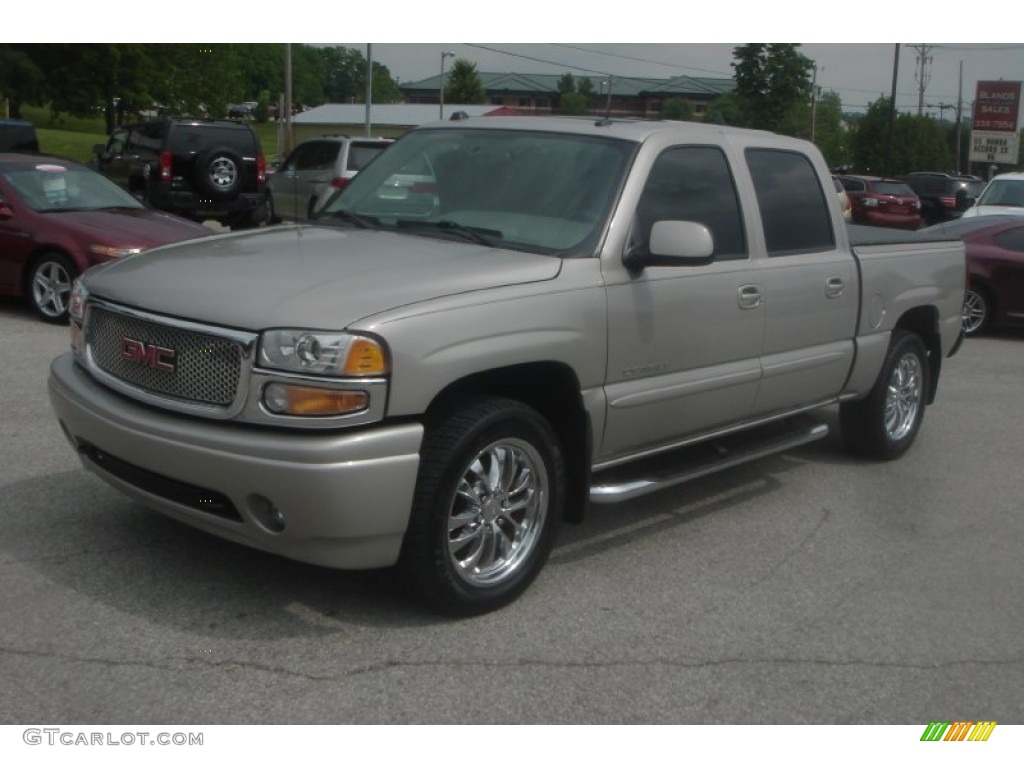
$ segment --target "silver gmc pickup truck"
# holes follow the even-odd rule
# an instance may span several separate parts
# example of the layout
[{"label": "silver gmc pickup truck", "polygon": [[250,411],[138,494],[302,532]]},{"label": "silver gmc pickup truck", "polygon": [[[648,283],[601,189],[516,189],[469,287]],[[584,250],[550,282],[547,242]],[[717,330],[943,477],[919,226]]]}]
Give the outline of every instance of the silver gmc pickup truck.
[{"label": "silver gmc pickup truck", "polygon": [[322,207],[315,221],[158,248],[89,270],[72,291],[71,351],[53,361],[48,390],[61,427],[88,469],[149,507],[215,535],[304,562],[351,570],[398,565],[429,603],[452,614],[476,614],[503,606],[524,591],[543,566],[562,520],[579,522],[588,504],[620,501],[822,437],[828,428],[815,410],[837,404],[843,436],[853,452],[878,459],[894,459],[909,448],[936,393],[941,364],[960,345],[965,273],[963,244],[883,233],[852,244],[822,157],[809,143],[765,133],[692,123],[485,117],[422,126],[392,145]]}]

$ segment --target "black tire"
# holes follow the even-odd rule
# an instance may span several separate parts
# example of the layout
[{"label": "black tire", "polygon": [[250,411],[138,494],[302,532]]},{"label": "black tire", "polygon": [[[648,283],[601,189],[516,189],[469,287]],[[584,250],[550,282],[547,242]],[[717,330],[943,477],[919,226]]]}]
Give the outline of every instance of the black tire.
[{"label": "black tire", "polygon": [[840,422],[843,438],[848,448],[857,455],[877,460],[889,460],[897,458],[907,451],[915,439],[924,415],[929,384],[929,371],[925,345],[918,335],[901,329],[894,330],[887,353],[877,380],[868,396],[861,400],[844,402],[840,406]]},{"label": "black tire", "polygon": [[266,199],[266,220],[268,225],[278,224],[282,221],[281,217],[277,215],[272,193],[268,192]]},{"label": "black tire", "polygon": [[992,315],[992,303],[988,293],[984,289],[974,286],[969,286],[965,293],[963,312],[963,328],[966,336],[977,335],[986,329],[990,323]]},{"label": "black tire", "polygon": [[242,188],[245,178],[245,167],[241,156],[224,147],[207,150],[198,155],[195,162],[194,181],[199,189],[217,198],[222,198],[236,194]]},{"label": "black tire", "polygon": [[472,400],[428,427],[421,453],[421,463],[409,526],[403,544],[401,566],[414,589],[439,611],[455,615],[475,615],[498,609],[518,597],[534,580],[549,556],[562,515],[566,484],[564,463],[559,442],[548,422],[533,409],[518,401],[501,398],[481,398]]},{"label": "black tire", "polygon": [[307,220],[313,220],[316,214],[317,202],[318,202],[316,197],[311,197],[307,205]]},{"label": "black tire", "polygon": [[34,261],[26,279],[25,292],[34,310],[44,321],[56,324],[66,324],[68,320],[68,306],[73,283],[78,272],[72,261],[63,254],[55,252],[47,252]]}]

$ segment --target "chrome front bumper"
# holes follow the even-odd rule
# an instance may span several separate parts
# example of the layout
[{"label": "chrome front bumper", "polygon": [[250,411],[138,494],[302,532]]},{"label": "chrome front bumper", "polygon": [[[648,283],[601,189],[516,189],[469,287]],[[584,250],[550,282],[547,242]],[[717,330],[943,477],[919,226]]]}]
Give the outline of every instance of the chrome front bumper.
[{"label": "chrome front bumper", "polygon": [[[146,505],[180,521],[227,539],[296,560],[329,567],[352,569],[388,566],[396,563],[409,517],[419,463],[423,425],[413,424],[331,432],[255,428],[174,414],[139,404],[94,382],[67,353],[52,362],[49,380],[49,398],[61,425],[85,466],[113,486]],[[278,513],[284,520],[283,530],[273,523]]]}]

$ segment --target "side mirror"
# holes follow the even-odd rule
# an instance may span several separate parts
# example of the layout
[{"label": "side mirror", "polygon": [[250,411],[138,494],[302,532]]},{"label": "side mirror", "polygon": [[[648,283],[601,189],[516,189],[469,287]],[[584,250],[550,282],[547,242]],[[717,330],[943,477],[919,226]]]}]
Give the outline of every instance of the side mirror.
[{"label": "side mirror", "polygon": [[665,220],[655,222],[652,227],[648,247],[639,246],[633,248],[624,256],[624,263],[630,270],[639,270],[649,266],[697,266],[709,264],[714,260],[714,239],[708,227],[698,222]]},{"label": "side mirror", "polygon": [[4,202],[0,201],[0,219],[8,219],[13,217],[14,213],[12,209]]}]

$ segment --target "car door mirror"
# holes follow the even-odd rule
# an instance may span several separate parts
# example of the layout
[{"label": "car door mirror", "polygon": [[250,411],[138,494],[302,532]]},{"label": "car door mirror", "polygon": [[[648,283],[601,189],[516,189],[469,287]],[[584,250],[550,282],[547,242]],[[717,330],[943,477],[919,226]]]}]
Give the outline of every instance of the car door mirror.
[{"label": "car door mirror", "polygon": [[698,222],[665,220],[656,222],[652,225],[648,245],[634,247],[627,252],[624,262],[629,269],[634,270],[642,269],[648,266],[697,266],[711,263],[714,258],[714,239],[707,226]]}]

